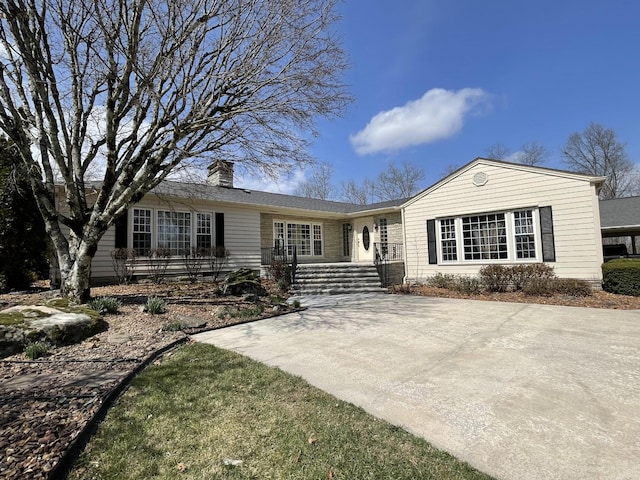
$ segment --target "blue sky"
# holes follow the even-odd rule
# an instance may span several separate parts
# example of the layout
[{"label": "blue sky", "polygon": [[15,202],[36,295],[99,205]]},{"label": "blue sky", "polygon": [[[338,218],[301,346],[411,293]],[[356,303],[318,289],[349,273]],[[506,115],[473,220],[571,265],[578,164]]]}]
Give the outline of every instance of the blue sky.
[{"label": "blue sky", "polygon": [[[515,152],[523,143],[536,142],[545,145],[552,154],[546,166],[563,168],[560,150],[571,133],[584,130],[592,120],[616,131],[620,140],[627,143],[627,152],[633,162],[640,162],[640,2],[628,1],[564,0],[527,2],[499,0],[398,0],[391,2],[352,0],[338,5],[343,18],[337,27],[352,66],[345,76],[355,100],[343,118],[319,121],[320,133],[311,151],[316,160],[334,165],[334,183],[351,179],[361,182],[365,177],[373,178],[390,163],[407,161],[426,170],[425,187],[440,179],[450,165],[460,166],[483,154],[491,144],[502,143]],[[289,193],[306,177],[303,171],[284,181],[261,183],[244,179],[245,186]]]}]

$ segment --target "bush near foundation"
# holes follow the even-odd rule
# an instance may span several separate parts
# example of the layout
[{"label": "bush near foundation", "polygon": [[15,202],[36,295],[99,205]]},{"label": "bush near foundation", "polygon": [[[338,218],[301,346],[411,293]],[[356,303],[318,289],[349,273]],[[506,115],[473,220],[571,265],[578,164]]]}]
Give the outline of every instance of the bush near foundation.
[{"label": "bush near foundation", "polygon": [[603,274],[603,289],[608,292],[618,294],[636,296],[640,296],[640,259],[616,259],[603,264],[602,268]]}]

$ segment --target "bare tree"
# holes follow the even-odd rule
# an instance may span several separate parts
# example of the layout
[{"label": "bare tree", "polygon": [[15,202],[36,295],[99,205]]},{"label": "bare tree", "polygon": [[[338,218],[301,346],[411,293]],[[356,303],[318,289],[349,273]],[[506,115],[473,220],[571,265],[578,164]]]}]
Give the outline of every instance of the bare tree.
[{"label": "bare tree", "polygon": [[460,165],[456,164],[448,164],[444,169],[442,173],[441,172],[441,177],[446,177],[450,175],[456,171],[460,168]]},{"label": "bare tree", "polygon": [[309,179],[301,183],[296,189],[294,193],[297,195],[310,198],[315,198],[323,200],[331,200],[334,196],[334,188],[332,184],[333,167],[329,164],[324,162],[315,166]]},{"label": "bare tree", "polygon": [[531,166],[537,166],[543,164],[548,160],[550,153],[548,149],[543,145],[536,142],[529,142],[522,145],[518,151],[513,152],[505,145],[501,143],[496,143],[487,148],[487,157],[491,159],[500,160],[508,160],[513,162]]},{"label": "bare tree", "polygon": [[[125,210],[177,168],[209,163],[213,157],[234,160],[270,172],[309,160],[306,149],[318,115],[329,116],[341,113],[350,99],[341,75],[346,67],[346,57],[332,30],[336,18],[334,0],[95,0],[0,0],[0,128],[16,145],[21,161],[31,173],[30,182],[60,266],[63,293],[78,300],[88,299],[91,260],[104,233]],[[88,171],[101,171],[100,182],[89,185],[86,180]]]},{"label": "bare tree", "polygon": [[501,143],[495,143],[488,147],[486,151],[486,154],[489,159],[499,160],[503,160],[507,158],[511,153],[510,149],[505,145]]},{"label": "bare tree", "polygon": [[550,153],[548,149],[544,145],[534,142],[530,142],[522,145],[516,156],[515,161],[522,164],[532,166],[537,166],[545,163],[549,159]]},{"label": "bare tree", "polygon": [[562,151],[565,163],[569,169],[579,172],[608,177],[600,193],[600,197],[604,199],[622,197],[633,193],[637,182],[634,170],[634,165],[627,156],[625,149],[625,144],[617,140],[615,132],[600,125],[592,122],[584,131],[571,134]]},{"label": "bare tree", "polygon": [[365,178],[361,185],[357,185],[355,181],[351,180],[341,183],[341,199],[346,202],[362,205],[373,203],[376,198],[375,191],[376,193],[376,185],[369,179]]},{"label": "bare tree", "polygon": [[399,166],[390,163],[387,170],[380,173],[377,178],[376,185],[376,190],[377,196],[381,201],[408,198],[412,196],[418,192],[420,183],[425,178],[425,173],[423,169],[405,161]]}]

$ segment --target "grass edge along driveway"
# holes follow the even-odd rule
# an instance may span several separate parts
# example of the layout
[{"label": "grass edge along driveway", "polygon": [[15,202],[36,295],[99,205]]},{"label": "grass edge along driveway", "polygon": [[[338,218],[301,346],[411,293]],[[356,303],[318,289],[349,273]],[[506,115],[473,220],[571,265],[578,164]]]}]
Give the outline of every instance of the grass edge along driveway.
[{"label": "grass edge along driveway", "polygon": [[246,478],[277,479],[486,479],[491,478],[403,430],[368,414],[360,408],[336,398],[278,369],[269,367],[232,352],[203,344],[189,344],[174,351],[143,372],[112,408],[76,464],[69,479],[173,479]]}]

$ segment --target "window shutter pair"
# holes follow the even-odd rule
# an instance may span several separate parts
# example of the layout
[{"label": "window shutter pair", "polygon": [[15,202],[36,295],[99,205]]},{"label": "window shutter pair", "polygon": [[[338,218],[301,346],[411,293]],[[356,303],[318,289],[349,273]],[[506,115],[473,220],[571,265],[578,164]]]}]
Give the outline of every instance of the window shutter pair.
[{"label": "window shutter pair", "polygon": [[[556,262],[555,249],[555,245],[552,210],[551,206],[539,207],[541,234],[541,240],[543,256],[543,262]],[[431,219],[427,221],[428,253],[428,264],[437,264],[437,244],[435,219]]]},{"label": "window shutter pair", "polygon": [[[115,228],[115,248],[127,248],[128,244],[128,216],[126,212],[116,219],[114,224]],[[215,213],[215,243],[216,247],[225,247],[224,220],[224,213],[219,213]]]}]

